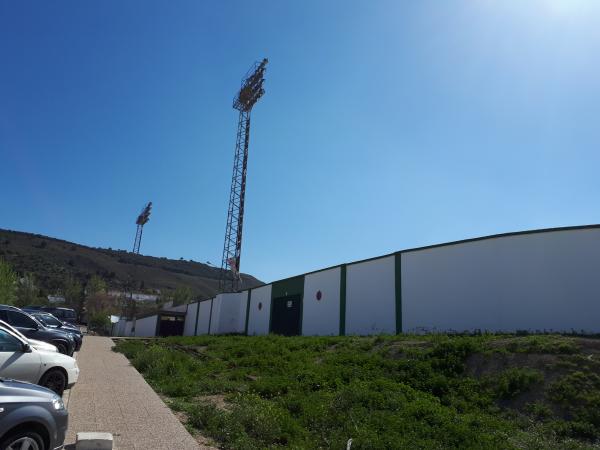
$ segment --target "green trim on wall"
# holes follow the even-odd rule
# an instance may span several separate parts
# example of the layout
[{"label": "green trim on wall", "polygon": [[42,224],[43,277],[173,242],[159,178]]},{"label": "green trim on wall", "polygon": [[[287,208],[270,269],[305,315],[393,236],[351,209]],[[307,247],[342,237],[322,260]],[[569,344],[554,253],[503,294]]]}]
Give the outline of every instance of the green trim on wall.
[{"label": "green trim on wall", "polygon": [[345,333],[346,307],[346,265],[343,265],[339,268],[341,269],[340,276],[340,304],[339,327],[339,335],[344,337]]},{"label": "green trim on wall", "polygon": [[402,253],[395,253],[395,298],[396,320],[396,334],[402,334],[402,259]]},{"label": "green trim on wall", "polygon": [[210,300],[211,303],[209,317],[208,333],[206,334],[210,335],[211,333],[212,314],[213,304],[214,298]]},{"label": "green trim on wall", "polygon": [[249,314],[251,299],[251,294],[252,290],[248,290],[247,301],[247,306],[245,324],[245,329],[244,334],[247,335],[248,333]]},{"label": "green trim on wall", "polygon": [[199,316],[200,306],[200,302],[197,302],[196,304],[197,306],[196,321],[195,323],[194,336],[197,336],[197,332]]},{"label": "green trim on wall", "polygon": [[300,311],[299,326],[300,336],[304,335],[303,334],[303,292],[300,297]]},{"label": "green trim on wall", "polygon": [[273,302],[272,289],[272,285],[271,288],[271,298],[269,303],[270,307],[269,316],[268,331],[267,335],[271,333],[272,320]]},{"label": "green trim on wall", "polygon": [[269,315],[269,333],[271,333],[272,327],[272,315],[274,299],[290,296],[294,296],[296,295],[300,296],[300,330],[302,333],[302,318],[303,308],[304,286],[304,275],[294,277],[272,283],[271,288],[270,317]]}]

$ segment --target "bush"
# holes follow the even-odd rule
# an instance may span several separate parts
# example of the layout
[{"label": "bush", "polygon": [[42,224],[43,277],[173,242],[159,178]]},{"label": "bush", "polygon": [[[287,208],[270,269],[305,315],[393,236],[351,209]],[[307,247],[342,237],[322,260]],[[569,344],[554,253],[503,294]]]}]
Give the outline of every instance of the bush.
[{"label": "bush", "polygon": [[104,334],[108,333],[111,324],[109,316],[101,312],[98,312],[91,315],[88,319],[88,328],[92,331],[99,333]]},{"label": "bush", "polygon": [[511,399],[529,390],[535,384],[542,382],[544,378],[542,373],[534,369],[520,368],[512,368],[506,370],[492,380],[495,386],[494,391],[499,398],[506,399]]}]

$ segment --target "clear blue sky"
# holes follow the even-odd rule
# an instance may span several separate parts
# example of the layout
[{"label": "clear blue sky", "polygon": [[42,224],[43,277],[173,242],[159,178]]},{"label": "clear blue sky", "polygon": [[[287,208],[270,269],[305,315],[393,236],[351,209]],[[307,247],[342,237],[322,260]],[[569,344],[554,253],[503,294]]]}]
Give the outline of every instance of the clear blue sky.
[{"label": "clear blue sky", "polygon": [[0,0],[0,228],[40,233],[92,246],[131,249],[135,231],[134,218],[149,199],[156,205],[142,242],[142,254],[220,263],[237,121],[231,102],[242,76],[255,60],[269,57],[265,95],[253,112],[242,262],[242,270],[269,281],[340,263],[375,256],[406,248],[509,231],[600,222],[600,3],[595,0],[560,0],[280,1],[24,1]]}]

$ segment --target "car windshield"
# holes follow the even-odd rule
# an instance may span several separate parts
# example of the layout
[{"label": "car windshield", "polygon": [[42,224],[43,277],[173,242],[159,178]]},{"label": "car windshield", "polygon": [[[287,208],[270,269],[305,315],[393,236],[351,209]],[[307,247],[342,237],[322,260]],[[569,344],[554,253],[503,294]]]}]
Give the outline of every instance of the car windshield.
[{"label": "car windshield", "polygon": [[34,314],[34,317],[43,323],[44,325],[55,326],[59,327],[62,326],[62,322],[60,321],[52,315],[50,314]]}]

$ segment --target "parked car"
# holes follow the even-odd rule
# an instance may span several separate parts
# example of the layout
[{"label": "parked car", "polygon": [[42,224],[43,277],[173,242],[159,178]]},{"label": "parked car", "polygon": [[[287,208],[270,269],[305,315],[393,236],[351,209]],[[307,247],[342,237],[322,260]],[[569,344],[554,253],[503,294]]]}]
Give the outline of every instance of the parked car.
[{"label": "parked car", "polygon": [[65,388],[69,387],[76,383],[79,375],[79,369],[74,358],[55,352],[49,352],[33,348],[28,342],[12,332],[7,328],[0,326],[0,377],[14,379],[37,384],[49,388],[61,396]]},{"label": "parked car", "polygon": [[50,313],[41,311],[34,311],[30,312],[25,309],[22,309],[47,327],[56,329],[60,329],[67,332],[72,334],[75,341],[75,351],[79,351],[81,347],[83,339],[83,335],[80,329],[75,325],[65,322],[60,321],[60,320]]},{"label": "parked car", "polygon": [[30,310],[34,310],[47,312],[52,314],[63,322],[67,322],[76,325],[77,323],[77,315],[74,309],[70,308],[60,307],[31,306],[30,306],[28,306],[23,309]]},{"label": "parked car", "polygon": [[18,449],[47,450],[62,448],[68,425],[68,413],[61,398],[51,390],[28,383],[0,378],[0,450]]},{"label": "parked car", "polygon": [[70,356],[74,353],[76,345],[75,340],[72,334],[58,329],[47,328],[34,318],[14,306],[0,305],[0,319],[10,324],[29,339],[34,339],[46,342],[54,345],[58,348],[59,352]]},{"label": "parked car", "polygon": [[79,326],[59,319],[56,316],[49,312],[38,310],[31,310],[27,308],[20,308],[24,311],[35,317],[41,321],[40,318],[48,319],[48,325],[55,327],[61,328],[78,333],[78,334],[82,334]]},{"label": "parked car", "polygon": [[45,351],[54,352],[58,352],[57,347],[51,344],[45,342],[32,339],[28,339],[21,333],[17,329],[13,327],[9,324],[1,320],[0,321],[0,326],[4,327],[11,331],[13,334],[17,334],[21,339],[26,340],[34,348]]}]

